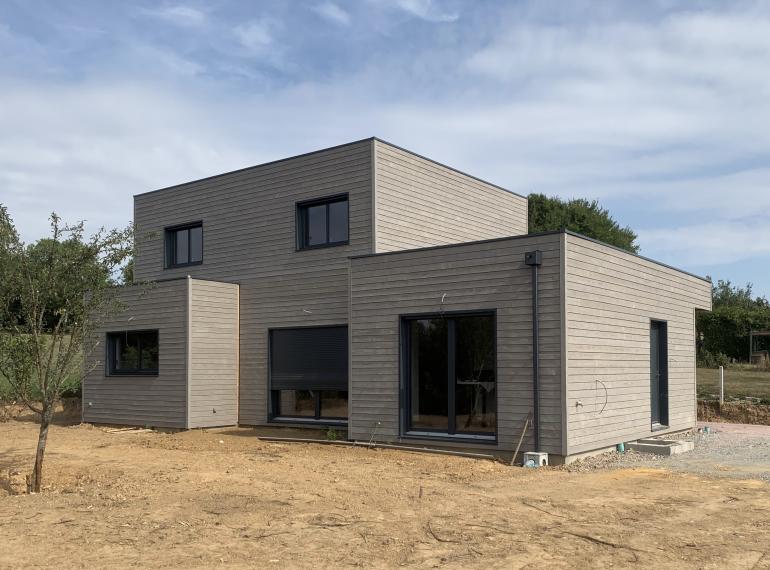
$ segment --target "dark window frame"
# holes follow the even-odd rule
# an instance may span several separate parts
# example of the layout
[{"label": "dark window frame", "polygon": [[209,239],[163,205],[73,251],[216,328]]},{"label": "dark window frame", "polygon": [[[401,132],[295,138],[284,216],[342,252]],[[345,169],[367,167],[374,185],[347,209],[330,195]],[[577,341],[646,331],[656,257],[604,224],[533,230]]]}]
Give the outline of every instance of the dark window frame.
[{"label": "dark window frame", "polygon": [[[651,431],[659,431],[667,429],[670,427],[669,366],[669,346],[668,321],[660,319],[650,318],[650,331],[653,325],[659,325],[659,348],[662,348],[662,354],[659,354],[661,376],[658,387],[659,422],[653,422],[651,417]],[[661,406],[662,394],[665,394],[665,407]],[[665,392],[661,393],[661,386],[665,385]],[[660,335],[662,335],[662,345]]]},{"label": "dark window frame", "polygon": [[[301,251],[319,249],[348,245],[350,242],[350,202],[348,193],[342,193],[315,199],[298,202],[295,205],[295,225],[296,251]],[[307,212],[310,207],[326,205],[326,243],[313,245],[308,245],[308,231]],[[347,239],[333,242],[329,242],[329,205],[334,203],[347,202]]]},{"label": "dark window frame", "polygon": [[[298,415],[288,415],[280,413],[280,389],[272,389],[272,333],[276,330],[317,329],[324,329],[346,327],[349,335],[349,324],[345,324],[272,327],[268,329],[268,345],[267,349],[268,361],[268,422],[281,423],[305,423],[320,426],[330,426],[334,427],[347,426],[350,413],[350,393],[349,384],[347,389],[348,399],[348,417],[340,417],[322,416],[321,401],[321,392],[334,390],[307,390],[314,394],[315,413],[313,417]],[[351,355],[348,351],[348,363]]]},{"label": "dark window frame", "polygon": [[[158,367],[153,369],[146,369],[142,368],[136,369],[115,369],[115,356],[114,344],[112,340],[115,336],[130,334],[140,334],[153,333],[157,336],[159,359],[160,357],[160,336],[159,329],[143,329],[139,330],[132,330],[110,331],[105,334],[106,341],[105,376],[159,376],[160,366],[160,362],[158,362]],[[141,343],[140,345],[140,365],[141,363]]]},{"label": "dark window frame", "polygon": [[[497,405],[499,398],[497,315],[497,309],[479,309],[473,310],[407,314],[399,315],[399,364],[400,437],[407,439],[416,439],[458,441],[488,444],[498,444],[500,414]],[[456,357],[455,336],[448,331],[448,379],[448,418],[449,422],[447,430],[418,427],[413,429],[411,425],[411,409],[410,336],[409,325],[411,321],[423,319],[465,317],[470,316],[488,316],[492,318],[493,332],[493,362],[496,386],[495,401],[496,406],[495,419],[495,430],[493,436],[487,432],[457,432],[454,425],[456,420],[455,395],[454,387],[450,380],[454,375]]]},{"label": "dark window frame", "polygon": [[[203,220],[199,220],[170,226],[164,228],[164,265],[166,269],[199,265],[203,264],[204,252],[204,243]],[[177,232],[190,229],[201,227],[201,261],[190,261],[182,263],[177,263],[176,258],[176,248]],[[189,230],[188,233],[188,260],[190,251],[189,238]]]},{"label": "dark window frame", "polygon": [[271,422],[282,423],[287,423],[306,422],[315,425],[320,425],[343,426],[348,424],[349,410],[349,390],[345,392],[348,394],[348,417],[328,416],[322,415],[321,398],[321,393],[326,390],[306,390],[313,395],[314,403],[314,416],[286,414],[280,414],[280,390],[269,389],[269,413],[268,420]]}]

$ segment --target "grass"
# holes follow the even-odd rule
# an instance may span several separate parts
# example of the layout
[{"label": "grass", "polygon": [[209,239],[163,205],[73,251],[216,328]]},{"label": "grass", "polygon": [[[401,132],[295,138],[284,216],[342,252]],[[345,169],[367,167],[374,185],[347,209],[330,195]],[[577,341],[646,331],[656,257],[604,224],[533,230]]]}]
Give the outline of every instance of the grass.
[{"label": "grass", "polygon": [[[754,370],[730,369],[725,369],[725,398],[736,397],[752,397],[759,398],[764,402],[770,403],[770,372],[766,372]],[[708,399],[719,399],[719,369],[697,368],[697,393],[699,398]]]},{"label": "grass", "polygon": [[[80,386],[80,374],[68,378],[65,384],[65,388],[62,394],[65,397],[78,393]],[[14,399],[9,383],[6,377],[0,374],[0,403],[10,401]]]}]

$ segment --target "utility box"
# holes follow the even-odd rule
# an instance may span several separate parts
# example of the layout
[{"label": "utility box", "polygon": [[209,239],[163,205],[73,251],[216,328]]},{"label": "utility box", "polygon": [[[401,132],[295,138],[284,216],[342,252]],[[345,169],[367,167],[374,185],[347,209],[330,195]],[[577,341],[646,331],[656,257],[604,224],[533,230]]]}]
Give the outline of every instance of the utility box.
[{"label": "utility box", "polygon": [[549,465],[548,453],[542,452],[525,452],[523,455],[523,465],[527,466],[526,465],[529,460],[534,462],[535,466],[540,467]]}]

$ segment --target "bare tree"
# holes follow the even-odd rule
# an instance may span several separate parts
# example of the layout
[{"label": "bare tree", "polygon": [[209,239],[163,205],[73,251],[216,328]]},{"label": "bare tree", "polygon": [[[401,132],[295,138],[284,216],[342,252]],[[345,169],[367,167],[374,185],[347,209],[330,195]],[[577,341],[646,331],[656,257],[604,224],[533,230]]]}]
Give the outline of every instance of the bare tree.
[{"label": "bare tree", "polygon": [[79,379],[83,372],[83,359],[98,343],[91,332],[102,320],[122,309],[117,297],[117,287],[120,271],[132,254],[133,232],[131,227],[121,230],[100,230],[91,237],[85,237],[83,221],[73,225],[64,224],[54,212],[50,217],[51,237],[26,246],[20,239],[6,208],[0,203],[0,372],[7,380],[15,397],[40,417],[40,429],[33,471],[28,480],[28,491],[39,492],[41,488],[43,462],[49,428],[57,401],[72,379]]}]

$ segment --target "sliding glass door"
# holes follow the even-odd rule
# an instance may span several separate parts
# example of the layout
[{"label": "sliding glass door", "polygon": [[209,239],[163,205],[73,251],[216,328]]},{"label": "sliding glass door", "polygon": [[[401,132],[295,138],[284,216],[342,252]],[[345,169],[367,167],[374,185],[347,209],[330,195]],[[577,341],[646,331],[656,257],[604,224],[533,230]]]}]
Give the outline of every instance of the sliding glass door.
[{"label": "sliding glass door", "polygon": [[406,402],[406,430],[414,434],[425,433],[465,436],[486,436],[492,438],[496,435],[496,374],[495,351],[495,318],[493,313],[473,313],[404,318],[403,329],[405,352],[404,370]]}]

